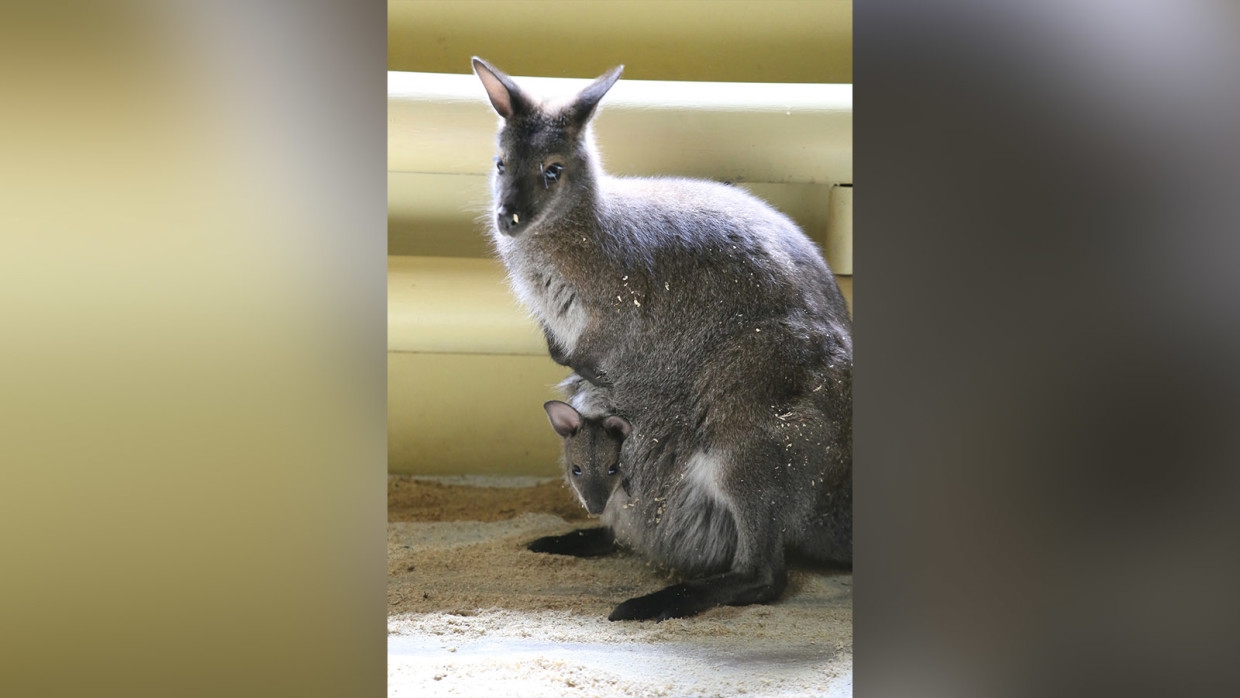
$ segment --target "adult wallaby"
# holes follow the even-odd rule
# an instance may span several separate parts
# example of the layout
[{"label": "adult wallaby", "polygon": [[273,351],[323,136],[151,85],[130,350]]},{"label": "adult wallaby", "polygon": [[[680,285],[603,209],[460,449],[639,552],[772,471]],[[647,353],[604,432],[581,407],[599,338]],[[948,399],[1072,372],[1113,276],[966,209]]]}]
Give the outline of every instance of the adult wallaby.
[{"label": "adult wallaby", "polygon": [[601,517],[606,526],[534,541],[533,549],[564,554],[599,554],[618,541],[684,573],[686,581],[618,605],[611,620],[688,616],[717,605],[773,602],[787,586],[785,552],[824,562],[851,564],[851,335],[845,302],[819,251],[791,220],[736,187],[689,179],[611,177],[601,169],[589,125],[599,101],[620,76],[622,67],[608,72],[569,100],[547,104],[526,94],[506,75],[476,57],[472,64],[502,122],[494,175],[494,246],[506,266],[514,292],[542,326],[552,358],[587,380],[569,379],[571,403],[585,415],[620,414],[633,425],[620,454],[629,487],[614,490]]},{"label": "adult wallaby", "polygon": [[622,442],[631,430],[630,424],[621,417],[612,414],[601,418],[585,418],[569,404],[553,400],[545,403],[544,408],[554,429],[564,440],[562,456],[566,479],[590,515],[601,515],[613,492],[625,482],[619,463]]}]

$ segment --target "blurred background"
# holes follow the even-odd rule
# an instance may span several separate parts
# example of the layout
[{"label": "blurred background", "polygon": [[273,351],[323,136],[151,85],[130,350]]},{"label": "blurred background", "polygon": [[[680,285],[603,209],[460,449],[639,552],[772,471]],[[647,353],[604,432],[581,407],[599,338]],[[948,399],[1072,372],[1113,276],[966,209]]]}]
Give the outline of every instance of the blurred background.
[{"label": "blurred background", "polygon": [[384,689],[385,453],[384,4],[284,8],[256,3],[8,3],[0,11],[0,505],[0,696],[381,695]]}]

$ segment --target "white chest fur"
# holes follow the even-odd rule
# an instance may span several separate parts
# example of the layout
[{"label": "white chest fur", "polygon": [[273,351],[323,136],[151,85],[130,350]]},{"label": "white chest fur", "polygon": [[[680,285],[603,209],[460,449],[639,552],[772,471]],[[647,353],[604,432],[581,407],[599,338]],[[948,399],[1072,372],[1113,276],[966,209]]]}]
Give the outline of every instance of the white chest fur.
[{"label": "white chest fur", "polygon": [[543,325],[566,352],[572,354],[590,319],[577,289],[573,288],[552,265],[538,263],[519,251],[512,248],[500,251],[509,272],[510,283],[514,293],[525,308]]}]

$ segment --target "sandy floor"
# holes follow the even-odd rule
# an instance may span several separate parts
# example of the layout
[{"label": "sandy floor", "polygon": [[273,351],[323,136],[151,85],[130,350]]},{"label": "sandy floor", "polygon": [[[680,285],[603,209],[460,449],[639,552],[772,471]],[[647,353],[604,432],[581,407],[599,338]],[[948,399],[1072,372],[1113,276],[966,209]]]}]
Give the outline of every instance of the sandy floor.
[{"label": "sandy floor", "polygon": [[641,623],[611,623],[605,618],[614,606],[625,599],[659,589],[675,579],[632,554],[586,559],[530,553],[523,548],[529,540],[591,524],[562,483],[533,479],[457,478],[416,479],[394,476],[389,481],[388,569],[389,643],[389,696],[514,696],[851,695],[851,574],[793,569],[786,596],[776,605],[713,609],[695,618]]}]

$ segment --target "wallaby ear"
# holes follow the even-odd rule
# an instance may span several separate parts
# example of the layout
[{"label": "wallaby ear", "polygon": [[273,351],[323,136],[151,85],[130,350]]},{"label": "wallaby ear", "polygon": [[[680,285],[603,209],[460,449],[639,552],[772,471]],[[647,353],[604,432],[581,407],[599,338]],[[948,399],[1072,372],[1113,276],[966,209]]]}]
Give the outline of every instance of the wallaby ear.
[{"label": "wallaby ear", "polygon": [[613,415],[605,418],[602,423],[603,428],[610,433],[614,435],[618,434],[621,439],[627,438],[631,431],[631,424],[623,418],[618,416]]},{"label": "wallaby ear", "polygon": [[568,437],[576,433],[581,425],[581,416],[572,406],[560,401],[553,400],[545,403],[544,407],[555,431],[562,437]]},{"label": "wallaby ear", "polygon": [[496,112],[506,120],[516,114],[526,111],[531,107],[532,102],[509,76],[500,71],[478,57],[472,57],[472,63],[474,71],[481,81]]},{"label": "wallaby ear", "polygon": [[571,113],[574,121],[578,127],[584,126],[593,115],[599,102],[620,77],[623,71],[624,66],[620,65],[607,72],[581,91],[574,100],[570,107]]}]

